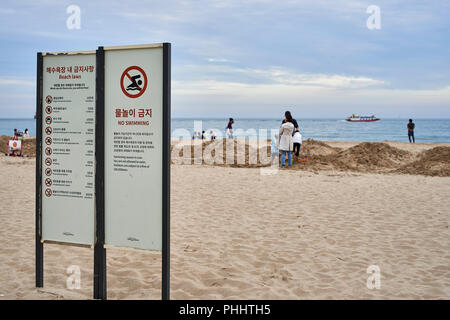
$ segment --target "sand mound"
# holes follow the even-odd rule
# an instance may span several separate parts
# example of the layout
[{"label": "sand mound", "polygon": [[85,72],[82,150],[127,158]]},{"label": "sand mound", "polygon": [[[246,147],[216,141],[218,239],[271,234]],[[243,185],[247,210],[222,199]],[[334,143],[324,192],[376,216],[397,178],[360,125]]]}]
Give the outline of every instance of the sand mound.
[{"label": "sand mound", "polygon": [[[35,157],[36,155],[36,139],[34,138],[27,138],[23,140],[23,155],[26,156],[31,157]],[[5,154],[9,152],[8,147],[8,142],[13,138],[9,136],[2,135],[1,137],[0,135],[0,154]]]},{"label": "sand mound", "polygon": [[[398,167],[411,159],[412,155],[408,152],[391,146],[385,143],[371,143],[367,142],[361,143],[355,146],[341,151],[341,149],[329,147],[328,151],[325,143],[321,142],[323,148],[329,152],[316,154],[308,154],[308,162],[304,163],[297,163],[293,166],[298,169],[321,170],[332,170],[366,172],[387,172]],[[330,152],[332,148],[339,151]]]},{"label": "sand mound", "polygon": [[[307,154],[308,162],[301,162],[299,158],[294,156],[293,170],[306,170],[310,171],[329,170],[362,172],[379,173],[399,173],[419,175],[444,176],[450,176],[450,147],[437,147],[421,153],[419,160],[410,152],[392,146],[383,142],[365,142],[346,149],[333,147],[324,142],[308,139],[303,142],[300,158]],[[249,168],[254,167],[264,167],[270,165],[270,141],[268,140],[266,146],[259,146],[253,141],[225,140],[204,141],[196,146],[190,142],[186,144],[172,144],[172,164],[198,164]],[[233,148],[231,155],[227,155],[227,148]]]},{"label": "sand mound", "polygon": [[[306,139],[302,145],[301,156],[308,155],[308,162],[299,162],[295,156],[293,170],[308,170],[312,171],[327,170],[385,173],[394,173],[450,177],[450,147],[442,146],[423,151],[416,157],[412,153],[392,146],[387,143],[364,142],[352,147],[345,149],[333,147],[324,142],[311,139]],[[195,146],[189,141],[183,150],[182,144],[172,144],[172,163],[180,163],[180,159],[184,164],[200,164],[239,167],[264,167],[269,165],[267,160],[270,159],[270,147],[272,141],[268,140],[266,146],[259,146],[253,141],[230,140],[228,146],[224,138],[223,140],[205,141],[201,145]],[[23,141],[23,156],[36,157],[36,138],[28,138]],[[0,154],[8,153],[8,141],[13,137],[2,135],[0,139]],[[231,158],[227,160],[227,147],[235,148]],[[239,151],[245,148],[245,152]],[[267,158],[262,158],[265,154]]]},{"label": "sand mound", "polygon": [[421,152],[418,160],[414,161],[403,166],[395,171],[398,173],[433,176],[450,177],[450,147],[443,146],[441,147],[437,147]]},{"label": "sand mound", "polygon": [[367,169],[390,168],[394,168],[402,163],[411,159],[412,155],[408,152],[391,146],[386,143],[374,143],[364,142],[348,149],[337,153],[335,156],[337,160],[345,163],[352,168],[364,170]]},{"label": "sand mound", "polygon": [[308,156],[321,155],[329,155],[341,150],[338,148],[332,147],[324,142],[311,139],[308,139],[302,142],[301,153],[303,154],[307,154]]},{"label": "sand mound", "polygon": [[[235,167],[261,167],[269,165],[270,155],[270,140],[267,140],[267,145],[258,146],[257,141],[247,141],[235,140],[220,139],[213,141],[202,141],[197,140],[198,145],[190,144],[171,144],[171,150],[172,164],[201,164],[221,166],[223,165]],[[231,147],[234,151],[227,152]],[[261,159],[262,154],[267,159]]]}]

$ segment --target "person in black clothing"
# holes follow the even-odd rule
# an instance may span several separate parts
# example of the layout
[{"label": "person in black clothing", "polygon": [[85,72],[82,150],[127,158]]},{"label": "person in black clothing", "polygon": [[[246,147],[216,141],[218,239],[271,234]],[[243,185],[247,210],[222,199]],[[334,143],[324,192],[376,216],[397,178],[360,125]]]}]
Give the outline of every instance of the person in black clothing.
[{"label": "person in black clothing", "polygon": [[407,125],[408,133],[408,138],[410,143],[415,143],[415,139],[414,134],[415,124],[414,124],[412,119],[409,119],[409,121]]},{"label": "person in black clothing", "polygon": [[[295,132],[295,131],[299,129],[299,127],[297,121],[293,118],[292,118],[292,122],[294,126],[294,134]],[[286,111],[285,113],[285,117],[292,117],[291,112],[290,111]],[[284,124],[286,120],[284,119],[283,118],[281,126],[282,125]]]},{"label": "person in black clothing", "polygon": [[226,128],[226,134],[227,138],[229,138],[233,139],[233,132],[232,125],[234,124],[234,120],[233,118],[229,118],[229,120],[228,124]]}]

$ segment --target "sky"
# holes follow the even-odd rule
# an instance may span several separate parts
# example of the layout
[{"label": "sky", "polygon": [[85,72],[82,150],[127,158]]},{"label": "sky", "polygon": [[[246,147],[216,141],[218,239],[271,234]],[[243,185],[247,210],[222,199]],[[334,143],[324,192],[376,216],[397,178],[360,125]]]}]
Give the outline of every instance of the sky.
[{"label": "sky", "polygon": [[[1,0],[0,5],[0,118],[32,118],[35,112],[36,52],[92,50],[102,46],[172,42],[172,116],[194,118],[279,118],[289,109],[296,118],[343,118],[353,113],[372,115],[388,118],[450,118],[450,0],[417,1],[383,0],[358,1],[354,0],[227,0],[165,1],[43,0]],[[66,22],[72,14],[66,10],[71,4],[80,7],[80,29],[69,29]],[[379,28],[368,28],[367,20],[374,22],[367,10],[372,4],[380,8]]]}]

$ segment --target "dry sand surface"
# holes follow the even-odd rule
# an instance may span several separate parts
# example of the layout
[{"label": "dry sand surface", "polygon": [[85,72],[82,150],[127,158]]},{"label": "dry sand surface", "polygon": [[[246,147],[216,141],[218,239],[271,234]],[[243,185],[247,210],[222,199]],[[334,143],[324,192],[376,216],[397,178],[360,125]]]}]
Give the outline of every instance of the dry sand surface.
[{"label": "dry sand surface", "polygon": [[[282,170],[272,175],[261,175],[261,168],[235,168],[224,166],[172,165],[171,296],[175,299],[450,299],[450,177],[388,173],[365,173],[352,168],[323,170],[318,166],[312,170]],[[33,158],[10,158],[0,155],[0,242],[0,299],[92,299],[93,249],[45,244],[45,288],[34,288],[34,180],[35,162]],[[108,248],[108,299],[160,299],[161,254]],[[387,160],[414,163],[420,154],[443,145],[389,145],[405,152]],[[81,290],[66,289],[67,269],[71,264],[81,267]],[[367,268],[371,265],[379,265],[381,272],[381,289],[371,290],[366,288]],[[332,152],[344,152],[359,144],[332,143],[327,146],[336,149]],[[351,152],[341,154],[351,159]]]}]

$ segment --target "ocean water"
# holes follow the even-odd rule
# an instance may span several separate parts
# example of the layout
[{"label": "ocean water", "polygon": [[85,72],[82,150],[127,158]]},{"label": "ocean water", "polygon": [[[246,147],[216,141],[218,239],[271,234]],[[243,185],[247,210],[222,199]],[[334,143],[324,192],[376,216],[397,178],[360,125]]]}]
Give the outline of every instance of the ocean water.
[{"label": "ocean water", "polygon": [[[384,140],[405,142],[408,141],[407,131],[406,126],[409,119],[383,119],[377,122],[355,123],[348,122],[342,119],[296,119],[299,125],[300,131],[304,139],[310,138],[318,140],[341,141],[358,141],[379,142]],[[415,134],[416,142],[431,142],[450,143],[450,119],[413,119],[416,125]],[[233,129],[235,133],[240,129],[249,136],[249,130],[253,129],[258,133],[260,129],[267,130],[267,134],[270,135],[271,130],[278,130],[281,124],[281,119],[234,119]],[[227,119],[202,119],[201,124],[202,128],[196,127],[195,131],[204,130],[207,134],[211,129],[216,132],[220,131],[224,134],[228,121]],[[172,119],[172,139],[176,138],[173,133],[175,129],[186,129],[190,131],[191,137],[194,130],[195,121],[201,121],[190,119]],[[242,136],[242,134],[237,134],[237,136]]]},{"label": "ocean water", "polygon": [[[408,141],[406,125],[408,119],[383,119],[377,122],[359,123],[350,123],[340,119],[297,119],[300,129],[304,139],[311,138],[319,140],[342,141],[368,141],[377,142],[386,140],[393,141]],[[416,126],[415,132],[416,142],[429,142],[450,143],[450,119],[413,119]],[[227,123],[227,119],[189,119],[173,118],[171,123],[172,127],[172,139],[176,139],[173,133],[177,129],[186,129],[191,137],[194,131],[200,131],[204,130],[208,133],[211,129],[216,132],[216,136],[220,132],[224,134]],[[256,137],[249,135],[253,129],[257,134],[260,129],[266,130],[269,136],[271,130],[277,130],[281,123],[281,119],[240,119],[236,118],[233,128],[237,136],[247,135],[251,139]],[[0,135],[12,135],[15,127],[23,131],[28,128],[31,136],[36,136],[36,125],[34,119],[0,119]],[[241,134],[237,131],[241,130]]]}]

